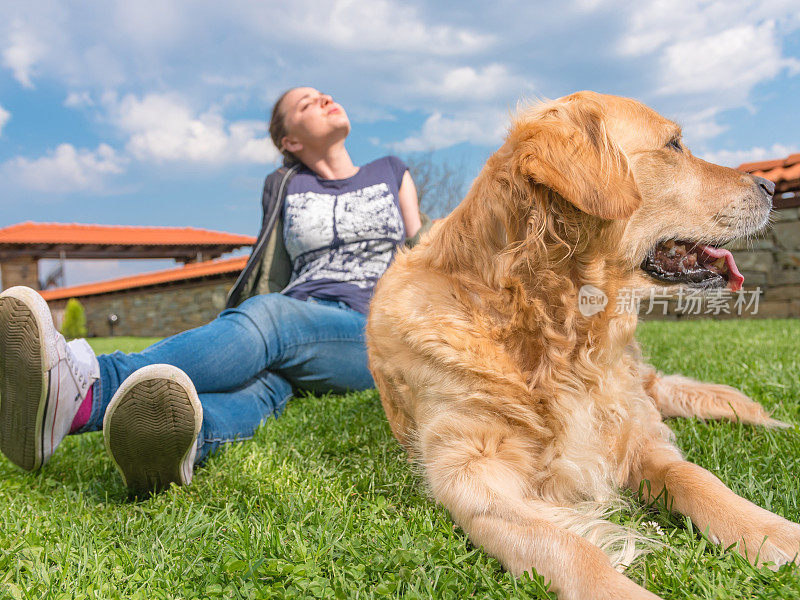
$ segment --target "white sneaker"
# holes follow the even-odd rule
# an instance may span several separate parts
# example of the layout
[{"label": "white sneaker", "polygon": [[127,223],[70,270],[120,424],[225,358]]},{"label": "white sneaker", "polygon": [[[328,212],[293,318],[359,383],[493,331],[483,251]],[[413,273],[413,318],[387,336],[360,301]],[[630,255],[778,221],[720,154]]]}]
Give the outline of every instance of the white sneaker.
[{"label": "white sneaker", "polygon": [[55,329],[48,305],[34,289],[18,285],[0,293],[0,451],[13,463],[25,470],[32,471],[44,465],[69,431],[74,418],[94,381],[99,378],[99,363],[85,339],[69,342]]},{"label": "white sneaker", "polygon": [[203,410],[194,386],[189,377],[179,368],[165,364],[155,364],[140,368],[125,379],[112,398],[104,416],[103,431],[107,451],[123,478],[125,484],[134,495],[143,496],[168,488],[172,482],[184,486],[192,481],[197,442],[203,419]]}]

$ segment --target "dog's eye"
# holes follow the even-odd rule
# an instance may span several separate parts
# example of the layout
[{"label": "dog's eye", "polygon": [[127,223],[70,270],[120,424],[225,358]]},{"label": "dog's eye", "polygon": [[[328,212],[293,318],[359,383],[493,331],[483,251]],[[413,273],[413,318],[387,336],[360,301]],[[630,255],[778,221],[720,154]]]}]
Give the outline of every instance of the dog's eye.
[{"label": "dog's eye", "polygon": [[674,139],[667,143],[666,147],[674,150],[678,152],[682,152],[682,147],[680,142],[678,139]]}]

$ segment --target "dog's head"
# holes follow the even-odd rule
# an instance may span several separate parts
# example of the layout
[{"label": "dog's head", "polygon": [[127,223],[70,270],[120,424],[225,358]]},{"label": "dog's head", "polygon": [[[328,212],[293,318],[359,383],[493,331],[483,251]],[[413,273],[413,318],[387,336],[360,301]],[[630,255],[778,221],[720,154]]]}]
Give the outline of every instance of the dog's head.
[{"label": "dog's head", "polygon": [[561,208],[574,213],[571,217],[581,220],[584,236],[601,235],[609,253],[629,269],[629,275],[640,284],[683,285],[705,289],[729,286],[734,291],[740,288],[743,280],[729,251],[718,247],[732,240],[755,233],[767,223],[774,186],[769,181],[704,161],[692,155],[683,143],[679,126],[642,104],[630,99],[587,92],[581,92],[527,110],[512,126],[507,142],[513,150],[514,169],[534,185],[551,189]]}]

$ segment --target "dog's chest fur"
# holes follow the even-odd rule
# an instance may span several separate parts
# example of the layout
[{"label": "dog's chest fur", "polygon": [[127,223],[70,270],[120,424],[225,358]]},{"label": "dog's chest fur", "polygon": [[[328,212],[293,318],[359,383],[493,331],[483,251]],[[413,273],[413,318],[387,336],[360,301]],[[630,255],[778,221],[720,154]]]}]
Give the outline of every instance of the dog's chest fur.
[{"label": "dog's chest fur", "polygon": [[[534,343],[522,348],[527,354],[515,357],[533,399],[527,408],[546,424],[551,435],[544,439],[539,432],[530,432],[540,440],[537,456],[532,457],[536,466],[531,472],[532,485],[537,496],[557,502],[571,502],[590,499],[596,500],[614,497],[616,488],[624,484],[637,449],[644,440],[645,431],[653,431],[653,425],[660,421],[660,417],[645,392],[633,361],[616,349],[626,347],[622,340],[615,340],[613,345],[603,348],[579,345],[569,356],[571,368],[565,370],[549,367],[547,350]],[[625,337],[626,323],[616,323],[616,336]],[[531,354],[535,355],[538,363],[531,364]]]},{"label": "dog's chest fur", "polygon": [[[436,352],[451,361],[447,369],[454,374],[458,370],[450,359],[456,356],[470,356],[465,363],[471,370],[463,373],[464,390],[448,386],[447,393],[433,393],[427,399],[445,411],[464,403],[461,394],[480,389],[489,380],[488,389],[505,389],[502,405],[496,398],[488,398],[479,409],[507,418],[521,439],[535,441],[524,445],[524,452],[528,454],[531,493],[558,503],[605,499],[615,496],[615,488],[623,485],[644,434],[660,417],[647,397],[633,360],[624,351],[632,340],[637,317],[618,317],[601,324],[601,330],[576,341],[567,339],[556,330],[544,331],[540,322],[517,319],[511,305],[499,302],[488,305],[473,302],[467,312],[455,302],[428,324],[426,335],[436,335],[443,343]],[[442,390],[440,382],[428,381],[428,390]],[[430,357],[430,348],[426,348],[424,361]]]}]

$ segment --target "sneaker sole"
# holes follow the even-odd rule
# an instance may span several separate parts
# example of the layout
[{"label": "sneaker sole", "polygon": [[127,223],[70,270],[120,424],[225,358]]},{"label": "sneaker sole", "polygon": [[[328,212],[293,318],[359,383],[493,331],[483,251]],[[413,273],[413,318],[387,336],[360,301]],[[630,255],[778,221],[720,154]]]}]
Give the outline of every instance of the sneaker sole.
[{"label": "sneaker sole", "polygon": [[44,421],[49,394],[49,359],[42,348],[46,333],[53,334],[47,320],[43,318],[42,311],[50,312],[45,302],[38,294],[26,288],[9,288],[0,297],[0,398],[0,451],[13,463],[26,471],[34,471],[42,466]]},{"label": "sneaker sole", "polygon": [[191,482],[193,465],[185,463],[191,458],[202,423],[202,408],[189,378],[179,369],[166,365],[150,365],[137,371],[125,380],[112,399],[106,411],[103,426],[106,449],[122,476],[125,484],[135,496],[144,496],[167,489],[172,483],[185,485]]}]

